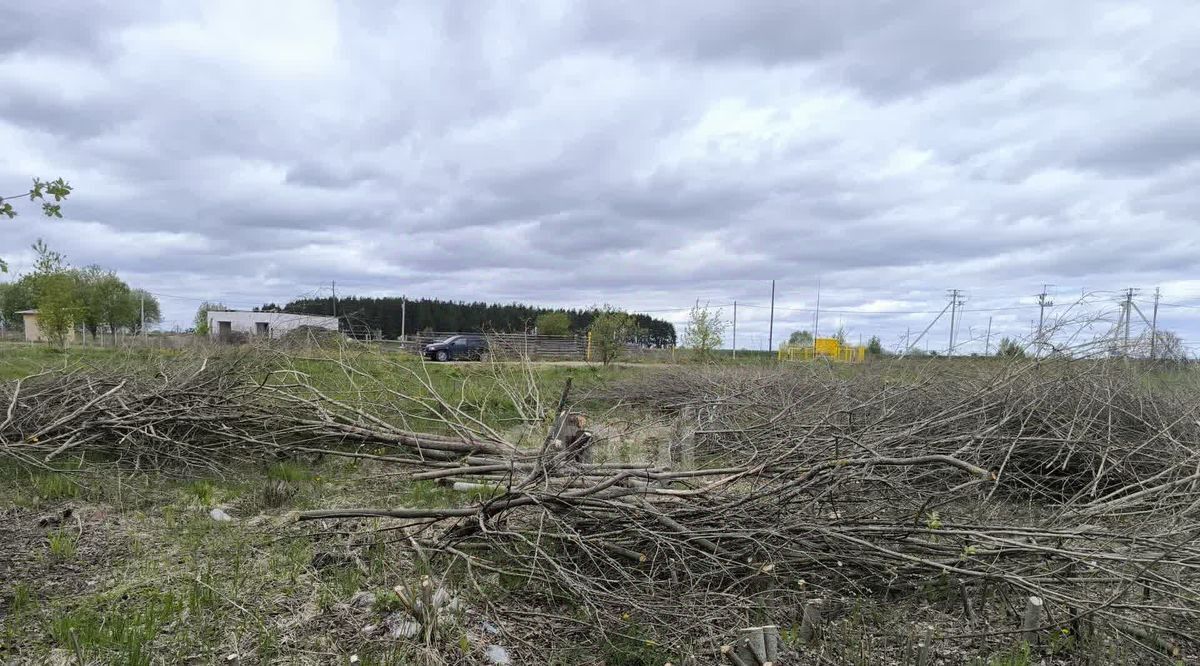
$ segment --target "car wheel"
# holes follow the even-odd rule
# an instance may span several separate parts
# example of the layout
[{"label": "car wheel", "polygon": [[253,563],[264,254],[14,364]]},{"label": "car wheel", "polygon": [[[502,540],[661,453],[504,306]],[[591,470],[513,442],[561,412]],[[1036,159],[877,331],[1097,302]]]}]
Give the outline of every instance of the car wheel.
[{"label": "car wheel", "polygon": [[438,350],[435,355],[436,360],[440,362],[446,362],[449,358],[448,353],[444,350]]}]

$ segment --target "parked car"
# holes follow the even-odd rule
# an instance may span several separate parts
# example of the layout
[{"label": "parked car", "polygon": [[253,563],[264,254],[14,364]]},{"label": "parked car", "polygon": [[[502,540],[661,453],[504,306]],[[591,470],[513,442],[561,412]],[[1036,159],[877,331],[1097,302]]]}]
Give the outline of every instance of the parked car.
[{"label": "parked car", "polygon": [[440,361],[461,360],[483,360],[488,352],[488,344],[486,339],[481,336],[465,335],[456,335],[441,341],[426,345],[423,349],[423,355],[430,360]]}]

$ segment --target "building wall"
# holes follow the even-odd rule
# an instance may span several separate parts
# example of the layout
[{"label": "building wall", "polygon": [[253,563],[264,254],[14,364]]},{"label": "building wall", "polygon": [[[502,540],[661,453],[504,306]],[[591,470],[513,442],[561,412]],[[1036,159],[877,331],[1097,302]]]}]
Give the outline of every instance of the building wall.
[{"label": "building wall", "polygon": [[[26,341],[33,342],[44,342],[46,341],[42,334],[36,313],[24,313],[23,318],[25,337]],[[70,342],[74,342],[76,338],[73,325],[66,335],[66,341]]]},{"label": "building wall", "polygon": [[210,337],[219,337],[221,333],[221,322],[229,322],[229,332],[252,336],[261,335],[259,325],[266,323],[267,333],[270,337],[277,337],[297,328],[304,326],[319,328],[334,331],[338,331],[338,320],[334,317],[268,312],[224,311],[210,311],[208,315],[209,333]]},{"label": "building wall", "polygon": [[26,340],[32,342],[39,342],[43,341],[38,323],[38,318],[36,314],[23,314],[25,337]]}]

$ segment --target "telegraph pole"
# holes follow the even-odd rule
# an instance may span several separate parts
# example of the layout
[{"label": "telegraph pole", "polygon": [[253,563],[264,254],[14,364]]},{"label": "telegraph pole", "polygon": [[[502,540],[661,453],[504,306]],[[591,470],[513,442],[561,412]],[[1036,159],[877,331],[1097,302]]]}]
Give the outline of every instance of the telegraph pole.
[{"label": "telegraph pole", "polygon": [[959,298],[959,289],[950,289],[950,306],[951,310],[950,321],[950,333],[949,342],[947,350],[947,357],[952,356],[953,352],[955,335],[956,315],[958,306],[963,305]]},{"label": "telegraph pole", "polygon": [[775,280],[771,280],[771,298],[770,313],[769,328],[768,351],[774,351],[773,342],[773,319],[775,299]]},{"label": "telegraph pole", "polygon": [[402,315],[401,338],[404,341],[406,341],[406,298],[402,298]]},{"label": "telegraph pole", "polygon": [[1156,287],[1154,297],[1153,311],[1151,325],[1151,343],[1150,356],[1151,360],[1156,359],[1157,337],[1157,316],[1160,294],[1160,288]]},{"label": "telegraph pole", "polygon": [[989,316],[988,323],[987,331],[985,341],[985,356],[990,356],[990,336],[992,324],[992,316]]},{"label": "telegraph pole", "polygon": [[1123,354],[1128,358],[1129,354],[1130,323],[1132,308],[1132,299],[1134,288],[1127,288],[1125,301],[1123,305],[1125,322]]},{"label": "telegraph pole", "polygon": [[821,281],[818,277],[816,304],[816,307],[814,315],[814,319],[812,335],[815,346],[815,341],[818,336],[821,288]]},{"label": "telegraph pole", "polygon": [[732,353],[733,358],[736,359],[737,345],[737,301],[734,299],[733,306],[733,325],[732,330],[733,330]]},{"label": "telegraph pole", "polygon": [[1041,357],[1043,352],[1044,344],[1043,338],[1044,334],[1044,312],[1046,308],[1053,305],[1053,302],[1047,299],[1047,289],[1049,285],[1044,284],[1042,292],[1037,295],[1039,306],[1039,318],[1036,337],[1036,342],[1037,356]]},{"label": "telegraph pole", "polygon": [[140,295],[140,329],[143,340],[144,341],[146,337],[145,318],[144,296],[145,296],[143,291]]}]

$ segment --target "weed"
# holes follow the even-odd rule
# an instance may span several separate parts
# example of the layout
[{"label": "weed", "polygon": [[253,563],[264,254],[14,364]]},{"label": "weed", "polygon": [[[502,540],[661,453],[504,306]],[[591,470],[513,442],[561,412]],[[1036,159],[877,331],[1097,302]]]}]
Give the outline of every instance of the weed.
[{"label": "weed", "polygon": [[267,476],[269,479],[291,483],[298,483],[311,480],[313,476],[311,472],[296,463],[288,461],[280,461],[270,466],[267,471]]},{"label": "weed", "polygon": [[12,599],[9,607],[12,615],[16,616],[30,610],[36,606],[36,601],[33,595],[32,589],[25,582],[19,582],[14,585],[12,592]]},{"label": "weed", "polygon": [[203,508],[208,508],[213,506],[215,502],[216,488],[212,483],[206,480],[198,480],[188,484],[185,490],[191,500]]},{"label": "weed", "polygon": [[648,638],[643,638],[634,626],[629,633],[615,636],[603,644],[604,663],[613,666],[658,666],[663,663],[672,663],[672,657],[665,647]]},{"label": "weed", "polygon": [[261,502],[263,507],[269,509],[280,508],[289,502],[297,492],[297,488],[290,482],[280,479],[270,479],[263,488],[261,494]]},{"label": "weed", "polygon": [[416,507],[451,507],[471,496],[472,492],[462,492],[454,490],[451,486],[441,486],[432,481],[420,480],[409,483],[402,497],[402,503],[407,506]]},{"label": "weed", "polygon": [[363,582],[363,574],[359,569],[353,566],[336,566],[322,570],[322,585],[320,590],[318,603],[321,608],[326,609],[338,602],[343,601],[361,589]]},{"label": "weed", "polygon": [[150,645],[163,626],[172,621],[184,609],[182,604],[174,595],[153,593],[145,599],[146,603],[139,608],[114,608],[104,612],[92,607],[82,607],[52,618],[47,627],[48,632],[58,645],[71,646],[82,663],[93,662],[126,664],[130,666],[150,666],[154,653]]},{"label": "weed", "polygon": [[986,664],[986,666],[1030,666],[1032,662],[1031,650],[1030,646],[1027,642],[1023,642],[1018,645],[1002,653],[994,655],[988,658],[986,662],[979,660],[977,664]]},{"label": "weed", "polygon": [[39,498],[46,500],[58,500],[78,497],[80,493],[80,487],[78,483],[67,475],[58,473],[50,473],[48,474],[35,474],[31,480],[34,489]]},{"label": "weed", "polygon": [[382,615],[387,615],[391,613],[406,609],[400,597],[394,591],[389,589],[376,594],[376,600],[373,609]]},{"label": "weed", "polygon": [[78,533],[63,529],[49,534],[49,551],[52,559],[62,561],[73,559],[77,553],[77,549]]}]

